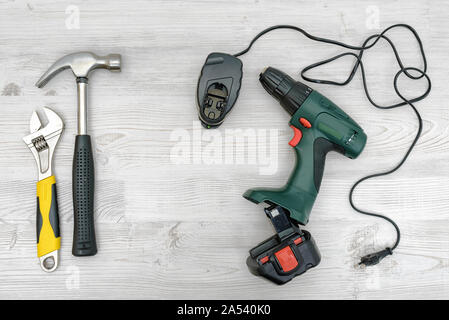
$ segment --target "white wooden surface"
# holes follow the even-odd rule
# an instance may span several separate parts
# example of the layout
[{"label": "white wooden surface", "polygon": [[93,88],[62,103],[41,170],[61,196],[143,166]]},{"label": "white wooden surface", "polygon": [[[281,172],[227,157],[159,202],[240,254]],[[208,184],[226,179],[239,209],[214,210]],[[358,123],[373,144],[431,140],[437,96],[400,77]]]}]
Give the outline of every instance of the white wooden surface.
[{"label": "white wooden surface", "polygon": [[[238,1],[50,1],[1,1],[0,9],[0,298],[188,298],[243,298],[317,298],[346,299],[449,298],[449,177],[447,62],[448,42],[447,38],[449,5],[447,1],[290,1],[272,0]],[[244,264],[248,250],[273,232],[261,208],[240,197],[247,188],[259,186],[280,186],[285,182],[293,165],[294,155],[287,143],[291,134],[287,124],[288,116],[257,82],[258,72],[267,65],[275,66],[298,77],[298,71],[306,65],[339,52],[337,48],[312,42],[293,32],[280,31],[267,35],[244,58],[244,81],[239,101],[219,132],[232,128],[279,129],[278,170],[272,176],[259,175],[259,165],[243,164],[220,165],[174,164],[169,155],[175,144],[170,138],[175,129],[184,128],[191,136],[196,119],[195,92],[198,75],[207,54],[212,51],[237,52],[260,30],[274,24],[296,24],[314,34],[358,44],[368,35],[379,30],[367,28],[377,7],[380,29],[399,22],[412,24],[423,38],[434,88],[428,99],[417,105],[424,118],[423,135],[407,164],[393,176],[366,183],[355,194],[360,207],[386,213],[397,221],[403,233],[402,243],[395,253],[376,267],[361,270],[354,267],[360,256],[390,244],[394,234],[392,228],[381,220],[357,215],[349,206],[347,195],[351,184],[361,176],[391,167],[401,156],[411,141],[417,126],[414,116],[408,108],[385,112],[373,108],[364,96],[359,74],[352,84],[344,88],[313,85],[341,106],[363,126],[369,137],[368,144],[359,159],[352,161],[334,153],[328,156],[322,187],[307,228],[315,237],[323,257],[320,266],[281,288],[251,275]],[[96,167],[96,223],[99,252],[95,257],[76,258],[71,255],[73,225],[71,190],[71,166],[76,125],[76,98],[74,77],[67,71],[40,90],[33,84],[55,60],[66,54],[87,49],[99,54],[122,53],[124,69],[120,75],[98,70],[90,79],[89,128],[94,140]],[[32,156],[22,141],[32,110],[48,105],[63,117],[66,128],[55,155],[62,234],[61,266],[56,273],[46,274],[40,270],[35,253],[35,189],[36,169]],[[385,104],[396,100],[391,81],[396,68],[390,50],[384,45],[366,54],[368,78],[375,98]],[[419,63],[416,46],[407,33],[395,32],[393,36],[408,64]],[[72,4],[80,10],[80,29],[67,29],[66,10]],[[321,74],[346,74],[350,60],[327,67]],[[424,87],[418,83],[412,83],[411,94]],[[256,144],[249,147],[250,153],[261,147]],[[248,151],[246,146],[235,153]]]}]

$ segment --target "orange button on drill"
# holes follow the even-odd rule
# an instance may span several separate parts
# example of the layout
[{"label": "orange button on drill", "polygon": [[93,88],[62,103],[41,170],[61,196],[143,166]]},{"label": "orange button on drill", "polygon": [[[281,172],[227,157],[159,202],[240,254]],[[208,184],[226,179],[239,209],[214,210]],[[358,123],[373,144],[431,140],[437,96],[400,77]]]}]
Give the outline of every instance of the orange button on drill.
[{"label": "orange button on drill", "polygon": [[305,118],[300,118],[299,121],[305,128],[311,128],[311,123]]},{"label": "orange button on drill", "polygon": [[287,246],[280,250],[275,253],[275,255],[284,272],[287,272],[292,270],[297,267],[298,263],[298,262],[293,252],[290,247],[291,246]]},{"label": "orange button on drill", "polygon": [[294,130],[294,135],[293,137],[289,143],[290,146],[294,147],[299,143],[302,138],[302,134],[301,130],[292,125],[289,126]]}]

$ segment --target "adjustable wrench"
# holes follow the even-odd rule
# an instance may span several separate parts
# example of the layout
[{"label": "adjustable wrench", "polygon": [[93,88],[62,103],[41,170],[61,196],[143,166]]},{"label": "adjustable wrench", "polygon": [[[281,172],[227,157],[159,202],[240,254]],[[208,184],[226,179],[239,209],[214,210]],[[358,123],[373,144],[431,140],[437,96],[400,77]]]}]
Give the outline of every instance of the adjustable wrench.
[{"label": "adjustable wrench", "polygon": [[37,194],[37,219],[36,223],[37,239],[37,251],[41,267],[45,272],[52,272],[58,267],[59,261],[58,253],[60,248],[61,238],[60,239],[59,220],[55,178],[52,174],[52,157],[57,143],[63,130],[63,123],[61,118],[54,112],[51,109],[43,107],[44,111],[48,120],[48,124],[42,128],[42,124],[35,110],[31,116],[30,125],[30,134],[23,138],[24,141],[31,151],[37,163],[38,171]]}]

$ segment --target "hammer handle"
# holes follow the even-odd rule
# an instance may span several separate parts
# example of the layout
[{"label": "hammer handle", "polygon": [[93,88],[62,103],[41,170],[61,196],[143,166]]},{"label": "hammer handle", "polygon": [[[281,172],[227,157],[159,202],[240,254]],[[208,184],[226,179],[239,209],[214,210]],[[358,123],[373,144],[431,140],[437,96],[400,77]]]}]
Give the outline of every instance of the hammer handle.
[{"label": "hammer handle", "polygon": [[74,214],[74,235],[72,253],[75,256],[90,256],[95,255],[97,251],[94,223],[94,167],[91,140],[89,135],[77,135],[76,138],[73,165],[73,192]]}]

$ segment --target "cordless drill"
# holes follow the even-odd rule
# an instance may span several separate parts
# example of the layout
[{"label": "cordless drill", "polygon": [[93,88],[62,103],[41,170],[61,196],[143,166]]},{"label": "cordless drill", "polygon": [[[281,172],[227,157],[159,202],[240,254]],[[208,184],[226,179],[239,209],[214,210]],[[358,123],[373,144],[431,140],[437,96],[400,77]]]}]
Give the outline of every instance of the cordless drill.
[{"label": "cordless drill", "polygon": [[298,225],[306,225],[309,219],[309,215],[319,190],[323,174],[326,154],[330,151],[336,151],[352,159],[356,158],[362,151],[366,143],[367,137],[360,126],[335,104],[319,93],[306,85],[293,79],[282,71],[269,67],[261,73],[259,79],[264,88],[269,92],[292,117],[289,123],[294,132],[294,136],[288,144],[294,148],[296,155],[296,164],[292,173],[284,187],[267,189],[257,188],[247,190],[243,196],[247,199],[255,203],[265,202],[269,206],[264,211],[275,227],[276,234],[251,250],[247,261],[247,265],[253,273],[263,276],[279,284],[287,282],[296,276],[319,264],[321,258],[317,247],[310,233],[300,229]]}]

